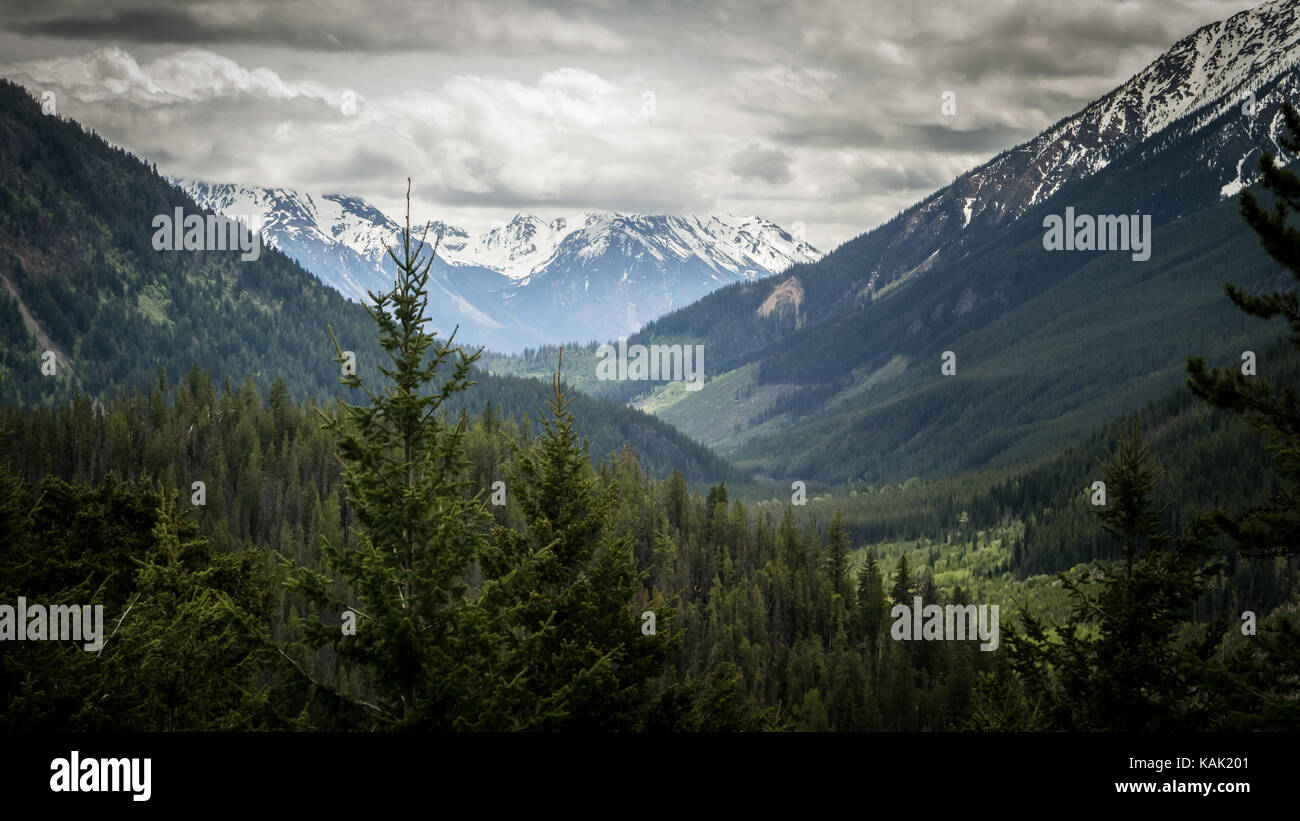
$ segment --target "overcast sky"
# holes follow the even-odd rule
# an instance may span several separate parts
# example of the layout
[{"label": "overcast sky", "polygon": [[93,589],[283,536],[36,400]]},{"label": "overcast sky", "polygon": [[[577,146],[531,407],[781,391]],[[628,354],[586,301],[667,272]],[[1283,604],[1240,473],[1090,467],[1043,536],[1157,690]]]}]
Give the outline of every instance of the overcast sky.
[{"label": "overcast sky", "polygon": [[[1195,28],[1257,4],[1248,0],[1033,0],[925,0],[817,0],[799,3],[578,0],[543,3],[386,0],[307,2],[298,0],[0,0],[0,72],[35,91],[55,91],[59,114],[72,117],[177,176],[361,195],[398,219],[407,175],[413,179],[414,220],[442,219],[475,232],[521,211],[545,217],[578,210],[666,213],[722,211],[806,224],[807,240],[824,251],[873,227],[957,176],[1108,92]],[[955,93],[956,115],[941,113],[944,91]]]}]

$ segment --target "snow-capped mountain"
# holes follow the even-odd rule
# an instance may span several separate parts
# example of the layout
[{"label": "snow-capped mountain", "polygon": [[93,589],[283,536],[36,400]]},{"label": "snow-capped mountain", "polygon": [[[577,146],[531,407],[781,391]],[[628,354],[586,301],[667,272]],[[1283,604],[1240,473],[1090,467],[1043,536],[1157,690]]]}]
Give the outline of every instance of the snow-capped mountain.
[{"label": "snow-capped mountain", "polygon": [[[434,222],[429,235],[441,235],[438,257],[431,270],[431,288],[443,298],[430,300],[431,317],[441,331],[459,323],[463,340],[506,352],[547,342],[614,338],[634,331],[646,322],[731,282],[756,279],[780,272],[794,263],[817,261],[823,254],[776,224],[760,218],[723,215],[647,216],[591,211],[545,220],[521,213],[477,236],[448,223]],[[200,207],[230,215],[259,215],[265,241],[350,298],[368,302],[367,291],[391,287],[395,269],[382,246],[400,233],[400,225],[358,197],[173,179]]]},{"label": "snow-capped mountain", "polygon": [[564,215],[547,222],[533,215],[518,214],[508,223],[495,225],[463,250],[457,248],[446,255],[449,261],[486,267],[518,280],[545,274],[558,261],[574,255],[582,259],[599,258],[613,237],[622,235],[643,246],[642,250],[658,261],[699,259],[717,272],[720,284],[781,271],[793,263],[815,261],[821,254],[774,223],[760,218],[725,215],[646,216],[604,212]]},{"label": "snow-capped mountain", "polygon": [[[391,282],[392,274],[380,271],[386,257],[383,242],[392,243],[402,229],[398,224],[360,198],[333,194],[315,195],[288,190],[172,179],[201,207],[229,215],[259,215],[265,242],[293,258],[325,282],[349,297],[361,301],[365,300],[367,291]],[[437,223],[431,229],[431,234],[443,234],[443,251],[463,247],[469,236],[454,226]]]},{"label": "snow-capped mountain", "polygon": [[601,213],[583,215],[582,226],[566,234],[542,264],[532,268],[519,292],[511,298],[518,309],[529,314],[541,310],[559,311],[586,327],[595,327],[612,321],[627,331],[634,331],[651,319],[688,304],[729,283],[760,278],[786,269],[793,263],[816,261],[821,254],[777,225],[761,218],[722,215],[652,216]]},{"label": "snow-capped mountain", "polygon": [[872,241],[879,250],[879,262],[869,270],[861,295],[881,288],[910,270],[934,264],[935,258],[961,242],[962,235],[980,232],[1012,222],[1071,182],[1090,177],[1142,143],[1165,132],[1177,122],[1182,132],[1206,126],[1232,110],[1240,115],[1235,138],[1224,138],[1222,151],[1239,151],[1231,163],[1219,163],[1220,157],[1196,158],[1200,173],[1216,175],[1215,190],[1228,197],[1253,180],[1260,152],[1261,135],[1277,149],[1275,136],[1282,125],[1278,102],[1299,98],[1300,81],[1296,69],[1300,54],[1300,5],[1294,0],[1275,0],[1205,26],[1187,36],[1121,86],[1029,140],[965,174],[876,231]]}]

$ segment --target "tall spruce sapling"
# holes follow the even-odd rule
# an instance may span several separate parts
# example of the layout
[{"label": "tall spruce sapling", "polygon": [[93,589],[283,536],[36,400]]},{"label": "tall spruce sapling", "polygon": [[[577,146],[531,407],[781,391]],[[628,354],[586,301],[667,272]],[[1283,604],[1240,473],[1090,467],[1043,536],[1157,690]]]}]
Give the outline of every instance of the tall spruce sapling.
[{"label": "tall spruce sapling", "polygon": [[646,575],[638,566],[629,538],[612,534],[609,521],[615,503],[613,482],[602,483],[594,473],[586,446],[580,443],[571,407],[574,396],[564,387],[558,367],[539,436],[520,448],[509,470],[508,486],[526,524],[521,531],[498,526],[485,560],[484,603],[501,623],[495,632],[512,638],[502,646],[497,677],[509,685],[499,692],[511,707],[502,715],[507,729],[641,729],[656,706],[655,682],[668,672],[675,638],[667,633],[671,615],[658,603],[658,635],[642,636],[640,610],[634,606]]},{"label": "tall spruce sapling", "polygon": [[[467,574],[480,549],[490,518],[479,497],[470,495],[462,425],[449,423],[442,408],[453,395],[471,386],[471,367],[482,351],[469,354],[454,344],[455,332],[444,341],[426,331],[427,281],[438,243],[423,257],[429,225],[413,244],[408,180],[406,223],[397,249],[385,246],[398,271],[392,291],[368,294],[375,304],[366,307],[379,328],[379,342],[392,364],[378,368],[387,380],[381,392],[372,391],[361,372],[343,375],[342,386],[364,390],[369,404],[355,405],[340,400],[334,416],[321,415],[324,428],[336,434],[347,502],[355,516],[355,540],[340,547],[322,538],[322,550],[329,576],[299,566],[289,585],[337,619],[350,610],[355,616],[355,635],[344,635],[339,621],[309,623],[308,639],[317,646],[333,644],[340,657],[367,670],[374,701],[334,689],[335,695],[364,706],[377,726],[458,727],[465,699],[476,689],[468,682],[473,666],[461,662],[466,640],[456,630],[467,603]],[[341,365],[345,355],[330,329]]]}]

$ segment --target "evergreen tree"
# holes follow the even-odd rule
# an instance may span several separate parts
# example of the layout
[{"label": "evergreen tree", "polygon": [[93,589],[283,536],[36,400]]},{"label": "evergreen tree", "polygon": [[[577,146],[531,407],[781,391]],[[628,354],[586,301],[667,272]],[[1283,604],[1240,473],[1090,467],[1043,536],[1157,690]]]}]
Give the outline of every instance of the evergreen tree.
[{"label": "evergreen tree", "polygon": [[834,592],[840,595],[846,604],[850,605],[853,601],[852,590],[849,574],[851,561],[850,554],[851,545],[844,529],[843,511],[837,511],[827,532],[826,538],[827,548],[827,565]]},{"label": "evergreen tree", "polygon": [[887,611],[883,585],[883,577],[875,557],[874,549],[868,548],[866,558],[858,576],[858,596],[861,633],[871,647],[876,645]]},{"label": "evergreen tree", "polygon": [[1049,729],[1147,731],[1202,729],[1211,715],[1209,659],[1220,624],[1205,641],[1185,640],[1181,635],[1196,601],[1220,566],[1211,556],[1210,525],[1205,519],[1194,520],[1175,545],[1161,526],[1163,509],[1153,500],[1161,477],[1150,450],[1142,445],[1136,415],[1102,472],[1108,488],[1108,504],[1097,512],[1105,531],[1120,544],[1119,562],[1093,562],[1084,573],[1057,575],[1072,598],[1071,616],[1052,629],[1022,606],[1023,630],[1008,629],[1006,641],[1011,666],[1025,683],[1031,699],[1042,701]]},{"label": "evergreen tree", "polygon": [[910,608],[914,604],[912,595],[913,581],[911,577],[909,565],[905,555],[900,555],[899,563],[896,570],[893,585],[891,589],[891,599],[894,604],[905,604]]},{"label": "evergreen tree", "polygon": [[705,519],[706,529],[711,523],[714,512],[718,504],[722,504],[725,512],[725,507],[728,503],[728,495],[724,482],[718,485],[710,488],[706,498],[705,509]]},{"label": "evergreen tree", "polygon": [[513,638],[504,643],[494,676],[509,685],[497,695],[497,717],[484,719],[514,729],[639,729],[648,721],[654,683],[668,672],[672,642],[669,614],[661,598],[647,609],[655,615],[656,633],[642,634],[642,611],[633,605],[645,577],[637,566],[630,539],[612,536],[608,529],[615,485],[599,483],[584,447],[580,446],[571,407],[574,396],[564,388],[557,368],[541,434],[520,453],[508,484],[527,524],[523,532],[498,526],[494,532],[494,546],[485,553],[484,569],[492,583],[486,586],[481,605],[493,609],[494,630]]},{"label": "evergreen tree", "polygon": [[[379,343],[393,364],[379,368],[388,381],[379,393],[367,386],[359,373],[349,373],[340,380],[345,387],[364,389],[369,405],[339,404],[339,414],[325,416],[324,428],[336,434],[348,505],[356,520],[356,540],[350,545],[322,545],[330,577],[300,566],[290,586],[336,618],[355,618],[355,635],[345,635],[339,622],[313,624],[309,636],[315,644],[333,643],[340,657],[368,669],[376,700],[356,700],[371,712],[372,723],[386,726],[459,727],[472,707],[458,703],[473,697],[469,666],[457,655],[466,652],[467,639],[457,633],[458,619],[465,605],[467,573],[480,548],[488,516],[480,499],[468,497],[462,426],[448,423],[443,404],[470,385],[471,366],[480,353],[468,354],[454,344],[454,332],[444,343],[425,330],[429,271],[438,245],[422,258],[429,226],[414,243],[410,226],[408,181],[407,218],[398,249],[387,249],[399,272],[392,292],[369,295],[375,304],[366,307],[380,329]],[[432,393],[424,390],[442,376],[443,380]],[[346,360],[336,339],[339,364]]]},{"label": "evergreen tree", "polygon": [[[1271,439],[1275,468],[1288,489],[1258,506],[1232,516],[1220,510],[1214,513],[1215,524],[1232,538],[1244,555],[1300,555],[1300,436],[1300,403],[1292,386],[1283,386],[1279,391],[1259,376],[1245,374],[1239,369],[1208,370],[1202,357],[1188,358],[1188,385],[1193,393],[1210,404],[1236,413]],[[1267,153],[1259,160],[1263,186],[1275,196],[1272,210],[1264,209],[1250,190],[1243,191],[1240,200],[1241,215],[1259,237],[1266,251],[1300,281],[1300,228],[1287,223],[1292,213],[1300,212],[1300,175],[1278,165],[1277,158]],[[1300,307],[1295,290],[1254,296],[1229,283],[1224,287],[1230,300],[1243,311],[1266,320],[1281,314],[1291,327],[1291,343],[1300,349]],[[1293,154],[1300,154],[1300,113],[1286,102],[1281,109],[1290,135],[1279,135],[1279,144]]]},{"label": "evergreen tree", "polygon": [[[1300,556],[1300,404],[1293,384],[1278,385],[1237,369],[1209,370],[1200,356],[1188,360],[1188,384],[1193,393],[1211,405],[1239,414],[1250,426],[1266,434],[1273,457],[1271,466],[1282,481],[1283,490],[1262,503],[1231,514],[1219,508],[1210,514],[1216,527],[1230,537],[1241,554],[1249,557]],[[1292,728],[1300,724],[1300,711],[1297,707],[1300,635],[1293,621],[1283,617],[1232,652],[1226,660],[1234,716],[1247,727]],[[1272,210],[1264,208],[1250,190],[1241,192],[1240,214],[1257,234],[1266,252],[1300,282],[1300,229],[1291,223],[1292,214],[1300,213],[1300,175],[1281,166],[1274,155],[1265,152],[1260,161],[1262,185],[1274,197]],[[1230,300],[1243,311],[1265,320],[1281,315],[1291,328],[1291,345],[1300,350],[1300,304],[1295,290],[1253,296],[1229,283],[1224,287]],[[1291,103],[1282,103],[1282,114],[1289,133],[1279,135],[1279,145],[1294,156],[1300,154],[1300,114]]]},{"label": "evergreen tree", "polygon": [[148,496],[159,500],[153,546],[145,556],[136,560],[135,590],[111,628],[112,634],[105,643],[97,688],[77,718],[91,726],[114,727],[126,716],[134,728],[170,731],[248,730],[282,725],[269,708],[267,690],[257,684],[270,661],[266,656],[270,591],[261,571],[261,559],[250,550],[234,554],[215,554],[189,514],[179,506],[176,492]]},{"label": "evergreen tree", "polygon": [[[83,641],[0,642],[0,729],[62,731],[186,731],[245,730],[281,726],[268,706],[267,691],[259,680],[269,661],[263,653],[269,613],[269,586],[254,551],[218,553],[198,534],[197,524],[177,503],[175,492],[161,495],[145,481],[124,482],[112,472],[97,486],[47,477],[35,494],[0,461],[0,532],[4,533],[4,550],[0,551],[0,599],[9,604],[22,595],[32,602],[102,608],[98,649],[86,650]],[[74,638],[91,641],[80,629],[94,623],[77,612]]]}]

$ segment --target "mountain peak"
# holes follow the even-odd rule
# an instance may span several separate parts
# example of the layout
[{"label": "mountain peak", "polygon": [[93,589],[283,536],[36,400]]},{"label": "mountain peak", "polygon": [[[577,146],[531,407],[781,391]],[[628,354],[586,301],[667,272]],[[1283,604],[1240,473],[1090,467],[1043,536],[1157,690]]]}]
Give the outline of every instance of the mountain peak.
[{"label": "mountain peak", "polygon": [[870,238],[878,260],[866,269],[868,281],[854,287],[874,292],[928,261],[945,254],[967,235],[976,235],[1015,220],[1059,192],[1066,184],[1093,176],[1177,122],[1196,129],[1248,104],[1258,113],[1241,115],[1243,153],[1221,166],[1210,166],[1213,173],[1227,173],[1218,183],[1226,196],[1248,183],[1258,158],[1258,142],[1272,142],[1280,122],[1277,101],[1296,95],[1295,70],[1300,43],[1300,4],[1295,0],[1275,0],[1202,27],[1184,37],[1123,84],[1035,136],[971,170],[854,242]]},{"label": "mountain peak", "polygon": [[[664,312],[685,305],[725,284],[768,276],[797,263],[818,260],[822,253],[769,220],[725,214],[651,215],[592,210],[544,217],[522,211],[476,235],[440,220],[431,222],[431,235],[442,237],[430,281],[442,291],[436,319],[443,327],[462,323],[469,334],[499,350],[575,338],[611,338],[630,332]],[[260,213],[267,241],[350,298],[367,302],[369,290],[391,287],[392,270],[383,245],[401,232],[399,225],[361,197],[334,193],[317,195],[278,188],[172,180],[203,207],[226,214]]]}]

